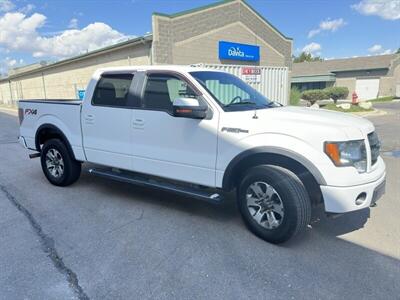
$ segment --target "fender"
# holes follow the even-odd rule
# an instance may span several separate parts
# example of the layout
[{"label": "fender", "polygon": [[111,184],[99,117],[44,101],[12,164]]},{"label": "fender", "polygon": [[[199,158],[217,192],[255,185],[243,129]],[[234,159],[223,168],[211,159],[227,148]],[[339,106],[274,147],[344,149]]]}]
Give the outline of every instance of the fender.
[{"label": "fender", "polygon": [[63,141],[71,155],[72,155],[73,159],[75,159],[75,156],[71,146],[68,140],[65,135],[59,128],[54,125],[45,123],[40,126],[39,127],[36,132],[35,137],[35,143],[36,149],[39,153],[41,151],[40,144],[39,133],[43,130],[45,129],[50,130],[56,134],[56,135],[60,136],[62,141]]},{"label": "fender", "polygon": [[318,184],[322,185],[326,185],[326,182],[323,176],[316,166],[309,160],[303,156],[293,151],[284,148],[272,146],[259,146],[244,151],[240,153],[235,157],[231,161],[226,169],[224,173],[222,187],[225,191],[230,189],[230,185],[235,174],[234,173],[235,168],[240,162],[249,157],[253,155],[262,153],[267,154],[276,154],[280,155],[285,156],[296,161],[307,169],[314,177]]}]

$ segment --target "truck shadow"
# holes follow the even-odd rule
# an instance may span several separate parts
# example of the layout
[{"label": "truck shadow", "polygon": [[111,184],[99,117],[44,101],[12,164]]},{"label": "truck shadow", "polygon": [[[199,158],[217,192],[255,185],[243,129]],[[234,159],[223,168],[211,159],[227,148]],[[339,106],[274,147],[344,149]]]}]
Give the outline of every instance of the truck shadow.
[{"label": "truck shadow", "polygon": [[195,215],[223,222],[240,218],[233,195],[227,195],[228,198],[219,204],[215,204],[189,197],[184,196],[177,194],[156,189],[138,186],[131,184],[114,181],[90,175],[83,171],[81,178],[76,184],[84,186],[87,185],[95,185],[95,188],[115,198],[126,201],[133,202],[142,202],[153,209],[170,209],[178,212]]},{"label": "truck shadow", "polygon": [[370,217],[370,208],[366,208],[364,209],[335,216],[328,216],[321,210],[313,212],[312,221],[304,234],[295,237],[283,245],[288,247],[299,246],[304,243],[308,243],[317,236],[325,240],[338,237],[358,230],[364,227]]},{"label": "truck shadow", "polygon": [[[211,219],[215,222],[233,222],[240,226],[244,226],[236,204],[235,191],[224,195],[224,201],[220,204],[214,204],[192,198],[154,189],[127,184],[92,176],[84,173],[80,180],[77,184],[84,186],[89,184],[100,190],[104,193],[120,200],[138,202],[142,202],[156,210],[160,208],[174,210],[181,213],[194,215]],[[328,217],[320,208],[313,211],[312,223],[308,231],[313,231],[321,235],[334,237],[355,231],[364,227],[370,216],[370,208],[365,209],[333,217]],[[287,243],[301,243],[301,238],[296,238]]]},{"label": "truck shadow", "polygon": [[313,220],[311,224],[312,228],[324,234],[337,236],[341,235],[363,228],[370,216],[370,208],[366,208],[364,209],[340,215],[334,216],[327,216],[324,212],[320,211],[313,216]]}]

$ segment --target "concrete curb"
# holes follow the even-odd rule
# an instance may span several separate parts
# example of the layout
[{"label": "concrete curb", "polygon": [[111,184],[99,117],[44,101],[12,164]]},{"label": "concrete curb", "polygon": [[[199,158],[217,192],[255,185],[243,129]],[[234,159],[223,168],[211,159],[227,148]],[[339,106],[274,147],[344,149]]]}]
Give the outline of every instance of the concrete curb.
[{"label": "concrete curb", "polygon": [[387,111],[374,109],[373,111],[365,112],[354,112],[350,113],[352,114],[364,117],[379,116],[383,116],[388,114],[388,112]]},{"label": "concrete curb", "polygon": [[[360,112],[349,112],[343,111],[342,113],[355,115],[363,117],[378,116],[383,116],[388,114],[388,112],[383,110],[373,109],[372,111]],[[320,109],[328,111],[334,111],[336,110],[331,110],[323,108],[318,108]]]}]

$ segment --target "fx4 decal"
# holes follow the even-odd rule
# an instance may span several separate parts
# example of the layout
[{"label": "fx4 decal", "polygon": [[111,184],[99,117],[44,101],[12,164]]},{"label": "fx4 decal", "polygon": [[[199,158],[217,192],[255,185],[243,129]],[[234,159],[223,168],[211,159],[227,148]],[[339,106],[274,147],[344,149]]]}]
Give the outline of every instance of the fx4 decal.
[{"label": "fx4 decal", "polygon": [[29,109],[25,109],[25,115],[37,115],[37,109],[31,109],[27,108]]}]

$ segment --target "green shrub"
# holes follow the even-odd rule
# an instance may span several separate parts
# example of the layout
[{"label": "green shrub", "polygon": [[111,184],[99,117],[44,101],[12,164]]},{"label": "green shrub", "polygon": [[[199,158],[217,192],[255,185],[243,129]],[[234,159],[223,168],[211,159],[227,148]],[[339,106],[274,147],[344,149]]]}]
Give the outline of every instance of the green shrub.
[{"label": "green shrub", "polygon": [[290,93],[290,105],[298,106],[297,105],[299,104],[301,96],[301,93],[299,89],[294,87],[292,87]]},{"label": "green shrub", "polygon": [[316,89],[314,90],[307,90],[302,93],[301,98],[307,101],[309,101],[311,105],[315,103],[319,100],[323,100],[328,98],[328,96],[325,90]]},{"label": "green shrub", "polygon": [[332,98],[334,101],[336,103],[338,99],[346,99],[349,93],[349,91],[347,87],[330,87],[325,89],[326,95],[327,93],[328,98]]}]

